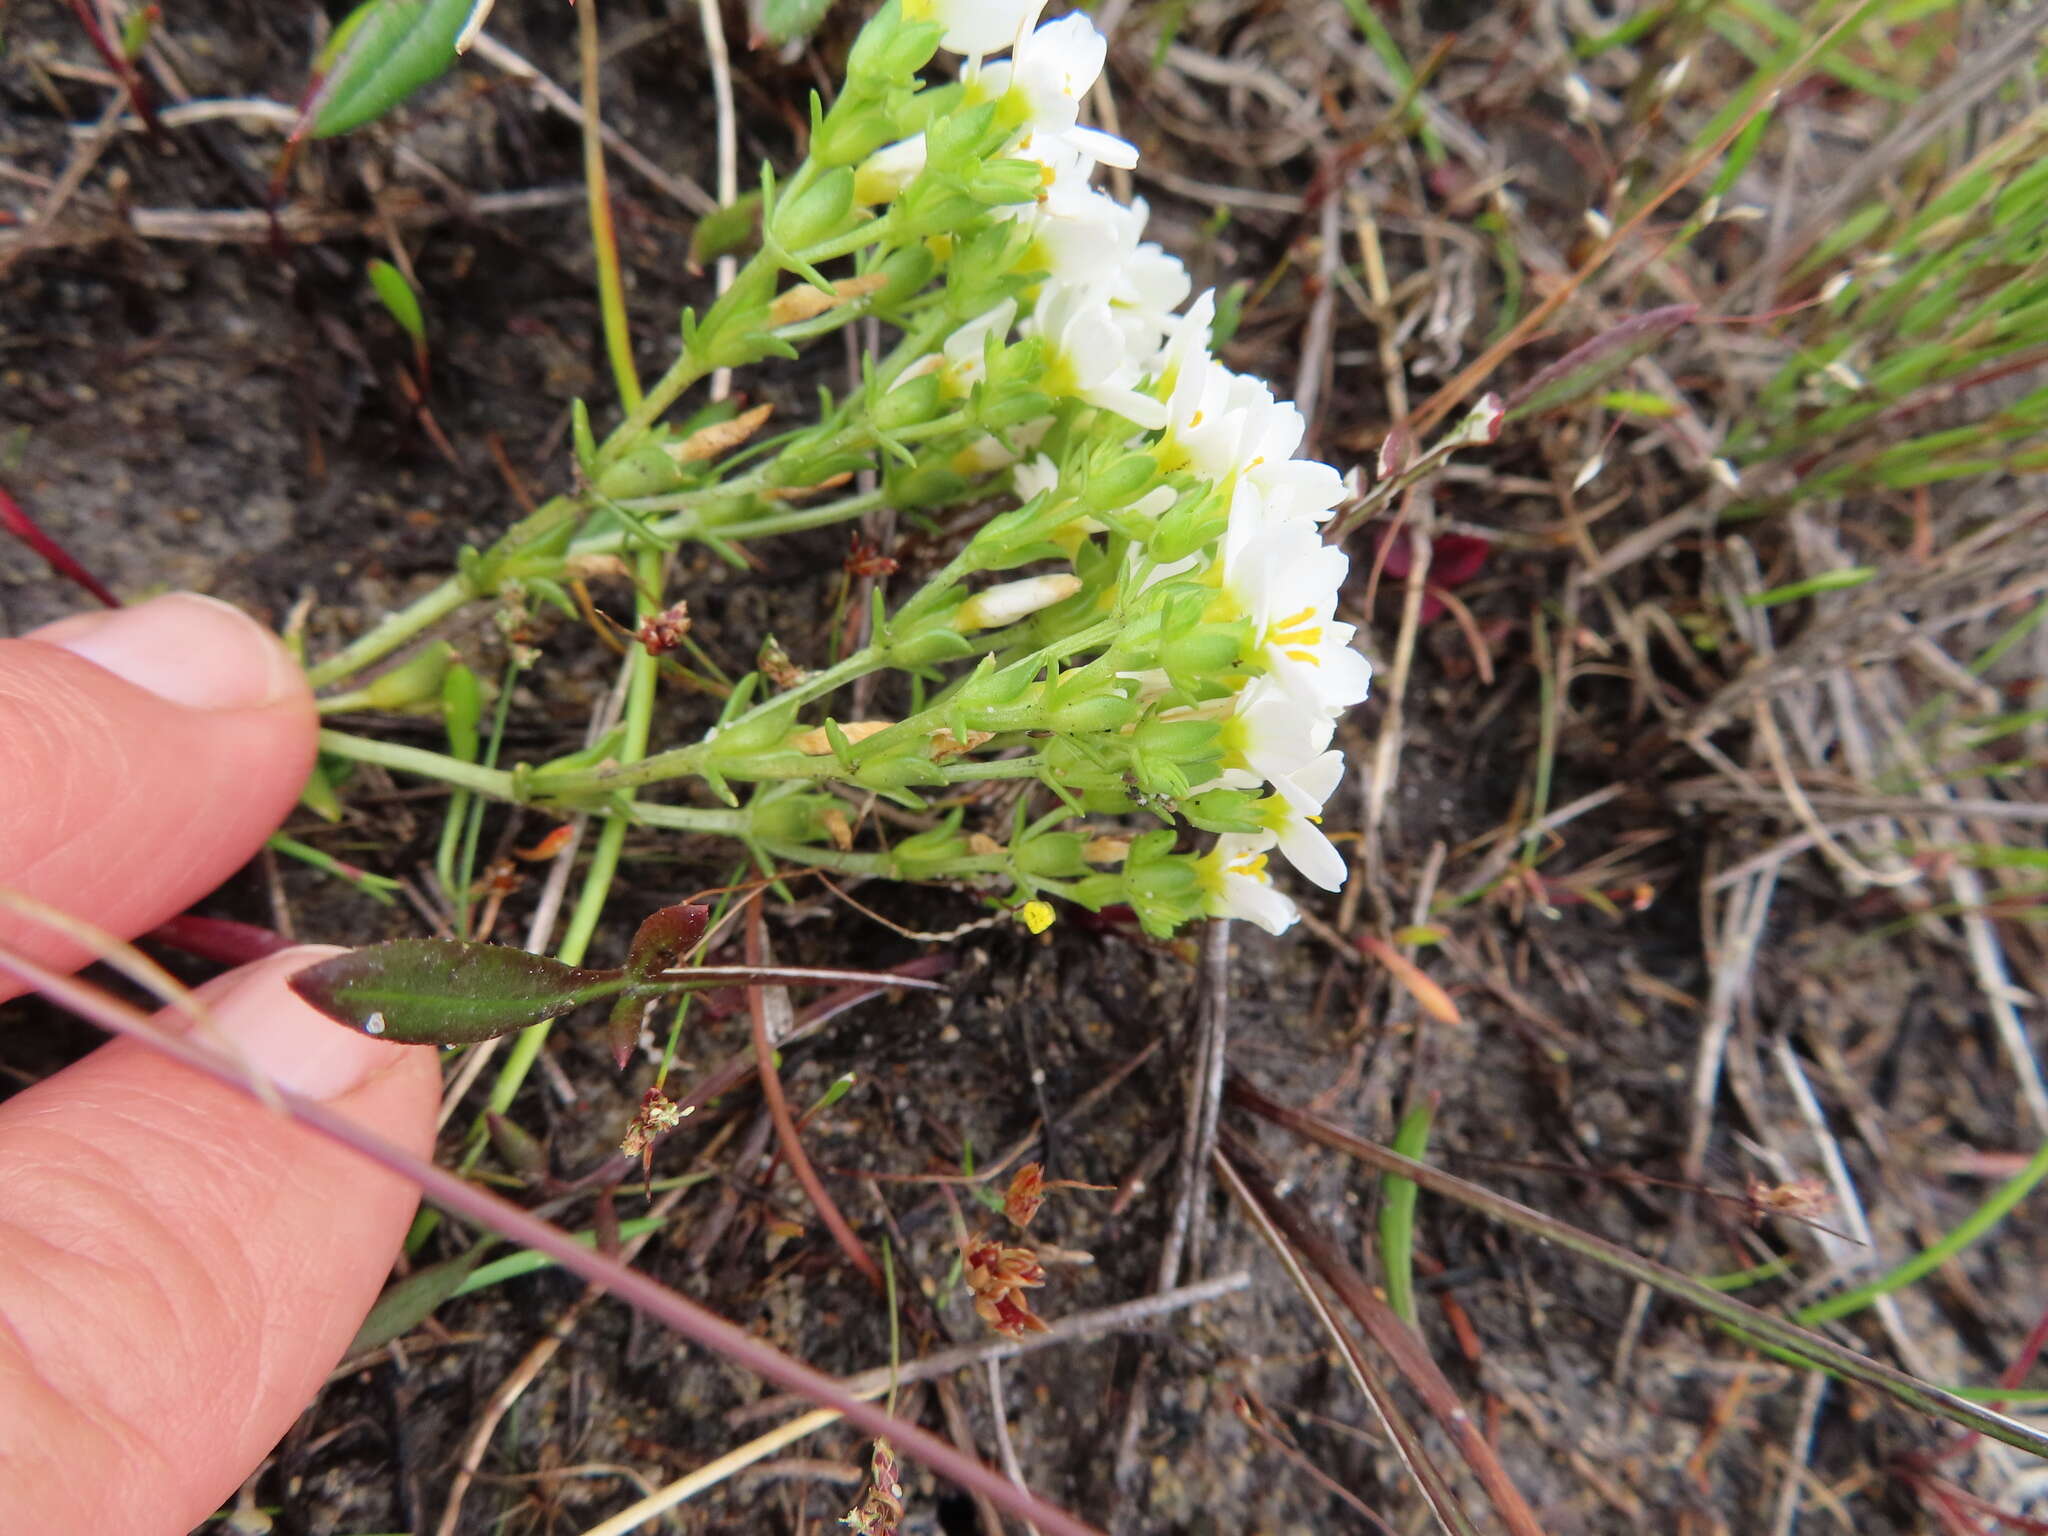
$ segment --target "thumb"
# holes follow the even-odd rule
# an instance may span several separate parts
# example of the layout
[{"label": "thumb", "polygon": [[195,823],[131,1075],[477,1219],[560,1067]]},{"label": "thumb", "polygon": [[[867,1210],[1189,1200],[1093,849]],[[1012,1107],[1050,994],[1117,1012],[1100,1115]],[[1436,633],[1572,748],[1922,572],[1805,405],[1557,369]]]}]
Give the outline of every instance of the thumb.
[{"label": "thumb", "polygon": [[[236,1091],[167,1062],[141,1041],[118,1041],[0,1105],[0,1531],[96,1531],[181,1536],[218,1507],[273,1447],[334,1366],[374,1299],[417,1203],[412,1185]],[[274,956],[201,988],[221,1037],[279,1085],[324,1101],[399,1146],[430,1156],[440,1075],[432,1050],[394,1046],[349,1032],[307,1008],[285,985],[286,977],[331,950],[298,949]]]},{"label": "thumb", "polygon": [[[125,937],[147,930],[204,896],[250,857],[293,805],[314,758],[317,720],[303,676],[274,636],[229,606],[193,594],[176,594],[124,609],[68,618],[21,639],[0,639],[0,883]],[[71,969],[92,957],[79,946],[39,924],[0,913],[0,942],[48,967]],[[22,990],[12,976],[0,974],[0,1001]]]}]

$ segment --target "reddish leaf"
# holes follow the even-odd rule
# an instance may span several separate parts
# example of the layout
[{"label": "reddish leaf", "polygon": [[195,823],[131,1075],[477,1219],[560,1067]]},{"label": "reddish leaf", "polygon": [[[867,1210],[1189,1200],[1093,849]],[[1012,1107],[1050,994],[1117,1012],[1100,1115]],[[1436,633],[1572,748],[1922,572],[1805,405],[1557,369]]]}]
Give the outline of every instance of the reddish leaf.
[{"label": "reddish leaf", "polygon": [[642,981],[672,966],[695,946],[705,933],[710,915],[709,907],[699,904],[678,904],[659,909],[644,920],[631,942],[626,970],[635,981]]}]

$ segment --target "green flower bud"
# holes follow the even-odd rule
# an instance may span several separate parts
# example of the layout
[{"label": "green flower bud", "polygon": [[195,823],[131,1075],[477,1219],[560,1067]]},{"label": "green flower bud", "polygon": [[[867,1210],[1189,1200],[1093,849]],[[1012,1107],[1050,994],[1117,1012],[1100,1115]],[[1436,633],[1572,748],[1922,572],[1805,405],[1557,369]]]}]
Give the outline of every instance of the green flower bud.
[{"label": "green flower bud", "polygon": [[1223,534],[1228,520],[1228,503],[1219,487],[1210,487],[1195,495],[1187,496],[1161,516],[1147,544],[1148,553],[1161,564],[1171,563],[1203,549]]},{"label": "green flower bud", "polygon": [[1202,895],[1194,858],[1172,852],[1174,835],[1168,831],[1147,834],[1135,840],[1125,862],[1122,879],[1125,897],[1147,933],[1155,937],[1169,937],[1177,928],[1201,915]]},{"label": "green flower bud", "polygon": [[863,28],[849,53],[846,68],[849,87],[857,84],[868,89],[908,83],[935,55],[944,29],[935,22],[911,22],[903,17],[899,0],[889,0]]},{"label": "green flower bud", "polygon": [[927,163],[933,170],[958,174],[969,173],[978,168],[980,161],[998,146],[1002,134],[995,128],[995,114],[993,104],[981,103],[934,118],[926,129]]},{"label": "green flower bud", "polygon": [[437,642],[403,664],[379,676],[361,690],[362,704],[369,709],[400,711],[427,708],[439,710],[441,704],[443,681],[456,657],[453,647],[444,642]]},{"label": "green flower bud", "polygon": [[833,796],[820,794],[795,794],[756,802],[749,811],[749,829],[757,838],[784,843],[820,843],[830,840],[830,829],[823,817],[827,810],[843,810],[843,803]]},{"label": "green flower bud", "polygon": [[[1053,403],[1048,395],[1034,389],[1014,387],[999,389],[983,386],[975,400],[975,416],[978,424],[991,433],[998,433],[1051,415]],[[1026,351],[1027,345],[1009,347],[1009,352]]]},{"label": "green flower bud", "polygon": [[1079,878],[1091,873],[1083,857],[1084,839],[1072,832],[1049,832],[1012,846],[1012,861],[1021,872],[1038,878],[1059,879]]},{"label": "green flower bud", "polygon": [[827,171],[812,185],[796,196],[782,201],[774,208],[773,234],[785,248],[799,250],[828,239],[842,232],[848,225],[854,198],[854,171],[843,165]]},{"label": "green flower bud", "polygon": [[914,468],[904,469],[889,459],[886,477],[890,503],[900,508],[911,508],[954,501],[964,495],[970,484],[968,479],[936,455],[922,458]]},{"label": "green flower bud", "polygon": [[969,856],[967,841],[958,831],[964,813],[956,808],[940,825],[905,839],[895,845],[891,855],[900,879],[930,878],[945,874],[953,864]]},{"label": "green flower bud", "polygon": [[1178,808],[1187,821],[1204,830],[1219,833],[1256,833],[1264,828],[1256,810],[1257,795],[1246,790],[1216,789],[1180,801]]},{"label": "green flower bud", "polygon": [[1082,487],[1082,499],[1090,511],[1101,513],[1123,507],[1152,488],[1159,478],[1157,461],[1148,453],[1130,452],[1105,465],[1091,465]]},{"label": "green flower bud", "polygon": [[668,493],[680,487],[684,478],[674,459],[657,443],[650,442],[642,445],[607,467],[597,478],[596,488],[600,495],[611,500],[625,500]]},{"label": "green flower bud", "polygon": [[877,310],[885,310],[903,304],[924,290],[938,267],[936,257],[927,246],[920,242],[907,245],[894,251],[883,261],[879,269],[887,281],[874,295],[872,301]]},{"label": "green flower bud", "polygon": [[1168,629],[1158,649],[1158,662],[1176,688],[1187,694],[1191,701],[1221,696],[1233,690],[1219,680],[1232,669],[1250,637],[1248,623],[1209,623],[1198,619],[1195,623]]},{"label": "green flower bud", "polygon": [[1066,734],[1089,734],[1119,730],[1131,720],[1138,710],[1138,704],[1119,693],[1107,692],[1076,700],[1050,712],[1047,721],[1049,728]]},{"label": "green flower bud", "polygon": [[900,383],[880,393],[873,406],[872,419],[878,429],[886,433],[928,421],[938,416],[943,409],[942,382],[937,373],[930,373]]},{"label": "green flower bud", "polygon": [[986,205],[1009,205],[1033,201],[1044,188],[1044,172],[1034,161],[1014,159],[999,159],[986,162],[967,176],[965,186],[968,195]]},{"label": "green flower bud", "polygon": [[811,140],[811,158],[822,166],[852,168],[898,137],[882,95],[848,90],[818,123]]}]

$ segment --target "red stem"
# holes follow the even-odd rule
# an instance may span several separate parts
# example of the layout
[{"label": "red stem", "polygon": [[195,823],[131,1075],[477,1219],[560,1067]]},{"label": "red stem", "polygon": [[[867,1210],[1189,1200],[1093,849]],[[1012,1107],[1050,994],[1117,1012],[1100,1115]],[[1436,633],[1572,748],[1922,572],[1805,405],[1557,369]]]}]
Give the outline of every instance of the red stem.
[{"label": "red stem", "polygon": [[[836,1205],[808,1157],[779,1080],[767,1028],[767,1009],[762,987],[748,987],[747,992],[757,1069],[763,1094],[785,1158],[816,1211],[847,1258],[879,1293],[886,1291],[886,1280]],[[758,897],[749,903],[746,951],[749,964],[758,965],[764,949],[761,904]]]},{"label": "red stem", "polygon": [[163,130],[157,115],[150,90],[129,59],[108,39],[89,0],[70,0],[71,8],[101,58],[120,80],[133,107],[158,145],[163,144]]}]

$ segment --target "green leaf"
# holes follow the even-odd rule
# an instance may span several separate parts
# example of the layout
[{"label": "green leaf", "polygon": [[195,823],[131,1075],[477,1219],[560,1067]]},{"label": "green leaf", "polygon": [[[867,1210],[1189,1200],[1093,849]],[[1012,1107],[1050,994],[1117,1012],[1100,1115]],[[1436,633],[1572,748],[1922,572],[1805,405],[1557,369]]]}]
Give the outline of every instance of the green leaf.
[{"label": "green leaf", "polygon": [[581,969],[511,947],[435,939],[412,939],[377,944],[326,960],[290,978],[293,991],[319,1011],[361,1032],[398,1043],[473,1044],[564,1014],[590,1001],[616,994],[626,983],[622,972]]},{"label": "green leaf", "polygon": [[1821,573],[1809,579],[1745,596],[1744,605],[1754,608],[1770,607],[1801,600],[1822,593],[1847,589],[1863,584],[1878,574],[1876,567],[1856,566]]},{"label": "green leaf", "polygon": [[689,255],[692,266],[700,269],[709,265],[719,257],[736,253],[754,241],[758,229],[762,198],[757,188],[748,192],[700,219],[692,232]]},{"label": "green leaf", "polygon": [[378,1348],[410,1332],[460,1289],[480,1263],[498,1244],[498,1238],[485,1236],[455,1258],[421,1268],[386,1287],[345,1352],[347,1358]]},{"label": "green leaf", "polygon": [[833,0],[750,0],[749,15],[754,31],[778,47],[807,38],[820,26]]},{"label": "green leaf", "polygon": [[315,66],[321,78],[306,108],[314,138],[343,134],[376,118],[445,73],[490,8],[491,0],[367,0],[341,23]]},{"label": "green leaf", "polygon": [[424,316],[416,293],[403,274],[392,264],[381,259],[372,259],[367,265],[368,275],[374,290],[386,309],[411,338],[417,348],[424,350],[426,343]]},{"label": "green leaf", "polygon": [[1661,307],[1623,321],[1538,372],[1510,399],[1508,414],[1513,419],[1570,405],[1599,388],[1696,318],[1700,305],[1689,303]]}]

